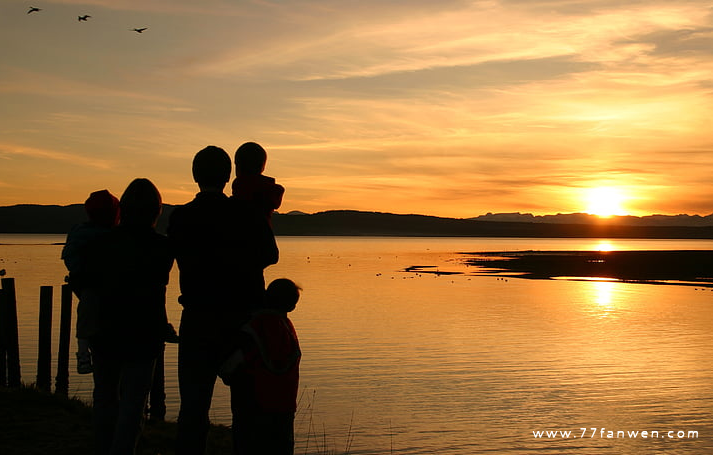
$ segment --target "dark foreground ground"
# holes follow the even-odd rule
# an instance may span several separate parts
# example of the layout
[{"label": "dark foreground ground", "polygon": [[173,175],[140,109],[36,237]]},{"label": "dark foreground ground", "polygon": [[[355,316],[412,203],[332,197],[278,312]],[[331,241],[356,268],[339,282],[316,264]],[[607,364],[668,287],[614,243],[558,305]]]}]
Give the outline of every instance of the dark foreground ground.
[{"label": "dark foreground ground", "polygon": [[465,263],[478,268],[477,274],[484,274],[536,279],[547,279],[560,277],[575,278],[605,278],[633,282],[643,282],[657,284],[678,284],[698,286],[713,287],[713,251],[521,251],[517,252],[486,252],[462,253],[466,256]]},{"label": "dark foreground ground", "polygon": [[[91,426],[91,409],[81,401],[41,392],[31,388],[11,389],[0,388],[0,455],[70,455],[93,454]],[[136,455],[173,455],[176,430],[174,422],[147,422],[138,450]],[[213,426],[210,432],[208,454],[231,454],[231,443],[230,430],[223,426]]]}]

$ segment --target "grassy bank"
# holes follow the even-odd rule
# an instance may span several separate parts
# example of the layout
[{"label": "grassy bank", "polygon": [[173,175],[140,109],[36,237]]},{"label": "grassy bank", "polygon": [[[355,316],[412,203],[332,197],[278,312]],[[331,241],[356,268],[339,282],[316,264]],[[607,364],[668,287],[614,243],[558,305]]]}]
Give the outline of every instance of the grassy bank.
[{"label": "grassy bank", "polygon": [[[28,386],[18,389],[10,389],[0,388],[0,455],[73,455],[93,453],[93,446],[91,424],[91,408],[85,403],[77,399],[68,399],[60,396],[41,392]],[[176,427],[174,422],[147,422],[137,453],[141,455],[170,455],[174,453],[174,446]],[[232,445],[229,427],[221,426],[213,426],[210,431],[207,454],[230,454]]]}]

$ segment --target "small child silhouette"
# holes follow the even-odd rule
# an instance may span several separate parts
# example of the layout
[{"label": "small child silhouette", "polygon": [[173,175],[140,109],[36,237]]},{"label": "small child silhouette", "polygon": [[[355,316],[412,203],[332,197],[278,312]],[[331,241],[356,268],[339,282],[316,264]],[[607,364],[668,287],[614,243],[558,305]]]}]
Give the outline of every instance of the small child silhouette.
[{"label": "small child silhouette", "polygon": [[89,338],[96,334],[96,316],[97,306],[96,297],[92,290],[86,288],[82,281],[83,274],[86,273],[86,261],[89,246],[92,241],[105,234],[119,223],[119,200],[107,190],[99,190],[91,193],[84,205],[89,221],[79,224],[69,232],[61,256],[69,272],[68,283],[78,298],[76,330],[78,348],[77,355],[77,373],[82,374],[88,374],[93,372],[93,368],[89,344]]},{"label": "small child silhouette", "polygon": [[275,183],[275,179],[262,174],[264,170],[267,158],[267,154],[263,147],[254,142],[246,142],[237,149],[235,156],[236,177],[232,183],[232,194],[235,199],[251,202],[258,211],[263,214],[270,222],[272,213],[280,207],[284,193],[284,187]]},{"label": "small child silhouette", "polygon": [[294,450],[294,420],[297,404],[301,353],[296,332],[287,314],[295,309],[301,290],[292,280],[282,278],[272,281],[266,291],[263,305],[253,312],[248,322],[241,327],[239,348],[221,367],[220,376],[233,391],[232,407],[236,410],[237,420],[234,424],[238,435],[235,442],[238,453],[254,454],[267,453],[274,455],[292,455]]}]

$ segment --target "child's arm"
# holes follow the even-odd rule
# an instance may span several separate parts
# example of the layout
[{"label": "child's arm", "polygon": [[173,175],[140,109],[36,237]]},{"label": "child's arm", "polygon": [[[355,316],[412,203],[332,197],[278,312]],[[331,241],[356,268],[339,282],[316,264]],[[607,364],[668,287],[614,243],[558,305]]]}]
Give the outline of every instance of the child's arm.
[{"label": "child's arm", "polygon": [[273,209],[273,210],[277,210],[281,205],[285,191],[284,187],[278,184],[274,184],[271,189],[269,193],[269,202]]}]

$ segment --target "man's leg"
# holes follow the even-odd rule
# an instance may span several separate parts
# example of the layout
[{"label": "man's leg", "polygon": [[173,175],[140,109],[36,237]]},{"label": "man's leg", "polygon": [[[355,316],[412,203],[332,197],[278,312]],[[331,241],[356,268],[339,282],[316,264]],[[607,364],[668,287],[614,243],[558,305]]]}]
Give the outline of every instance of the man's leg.
[{"label": "man's leg", "polygon": [[180,334],[178,364],[179,388],[181,401],[177,425],[177,436],[176,455],[204,455],[209,425],[209,414],[214,387],[217,377],[220,359],[215,343],[207,336],[202,336],[192,330],[191,323],[186,321],[184,309],[184,316],[181,323]]},{"label": "man's leg", "polygon": [[91,347],[94,360],[94,366],[93,377],[94,381],[93,398],[93,414],[92,418],[94,431],[95,454],[100,455],[107,455],[110,450],[114,436],[114,432],[118,416],[119,400],[120,363],[115,354],[103,346],[92,343]]}]

